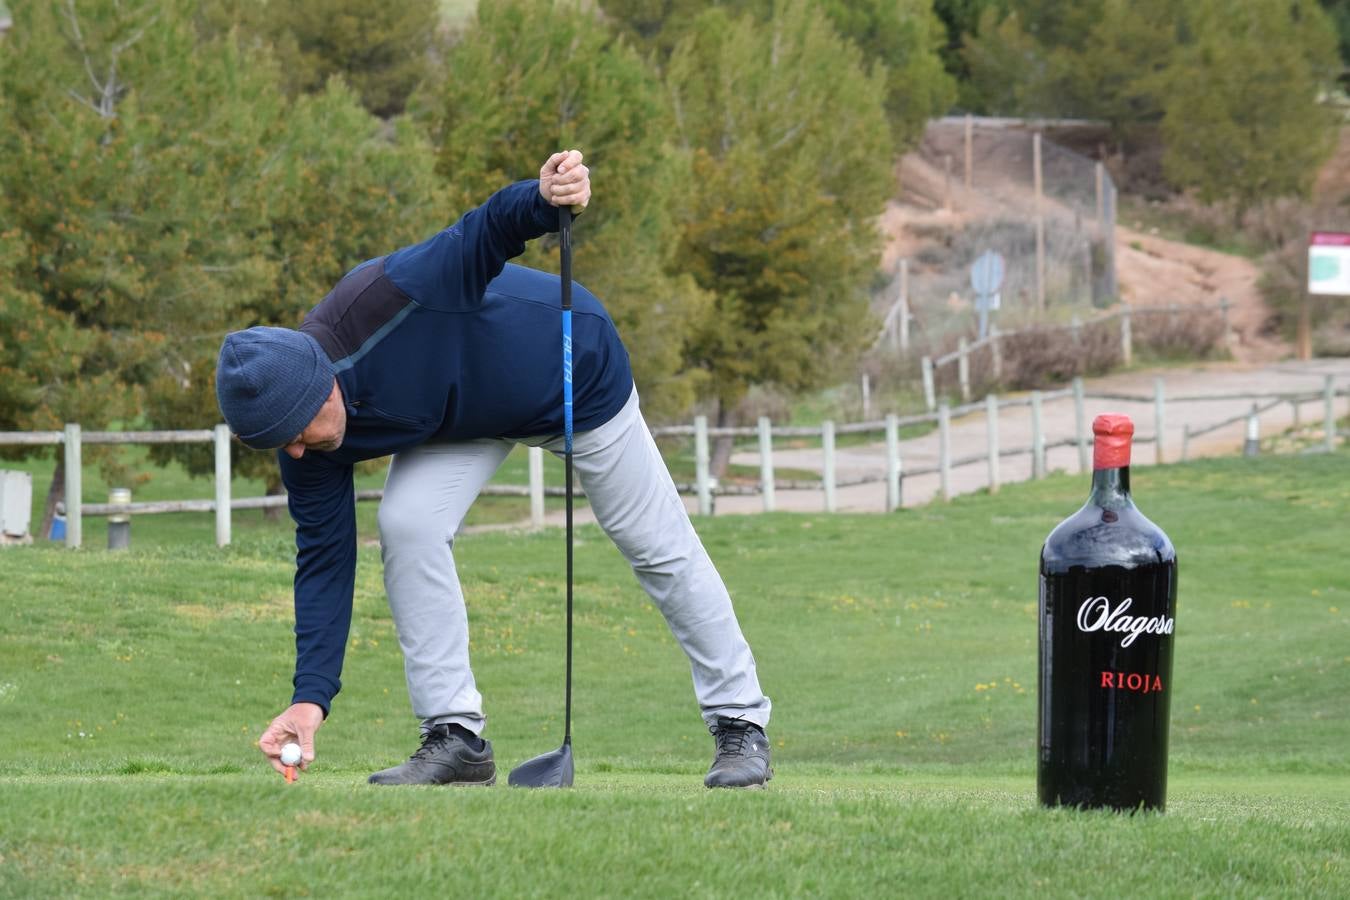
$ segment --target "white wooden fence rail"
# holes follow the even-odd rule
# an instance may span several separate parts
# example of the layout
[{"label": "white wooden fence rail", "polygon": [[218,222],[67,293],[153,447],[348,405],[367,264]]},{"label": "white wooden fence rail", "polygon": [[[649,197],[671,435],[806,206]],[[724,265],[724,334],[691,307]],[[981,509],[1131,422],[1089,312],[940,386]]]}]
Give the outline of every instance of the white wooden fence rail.
[{"label": "white wooden fence rail", "polygon": [[[1033,478],[1045,477],[1047,450],[1065,447],[1077,447],[1080,470],[1086,470],[1091,439],[1084,403],[1089,399],[1154,405],[1153,432],[1134,436],[1135,444],[1154,444],[1157,462],[1165,461],[1163,431],[1169,409],[1180,404],[1222,401],[1253,401],[1252,411],[1201,427],[1184,426],[1181,459],[1187,458],[1191,439],[1248,419],[1283,403],[1290,403],[1297,424],[1301,405],[1322,399],[1322,452],[1334,451],[1337,438],[1335,397],[1350,397],[1350,389],[1336,390],[1332,376],[1327,375],[1321,392],[1287,393],[1200,394],[1166,397],[1164,379],[1157,378],[1153,395],[1085,391],[1081,378],[1062,391],[1033,391],[1027,397],[1004,398],[992,394],[979,401],[951,407],[944,400],[934,412],[842,424],[826,421],[819,426],[774,426],[764,417],[753,427],[710,427],[705,416],[696,417],[693,424],[652,428],[656,438],[694,437],[695,482],[676,484],[681,493],[697,495],[699,514],[711,515],[718,495],[761,495],[766,513],[775,510],[777,490],[821,490],[824,510],[835,512],[839,488],[874,483],[885,484],[885,509],[890,512],[903,506],[903,479],[938,474],[942,499],[950,499],[952,468],[983,463],[988,466],[990,490],[997,491],[1001,483],[1000,462],[1005,457],[1031,454]],[[66,545],[75,549],[81,545],[83,516],[140,515],[173,512],[215,512],[217,545],[231,543],[231,511],[285,506],[286,496],[231,498],[230,434],[223,424],[211,429],[173,431],[83,432],[78,424],[68,424],[63,431],[0,432],[0,445],[19,446],[64,445]],[[86,504],[82,502],[82,447],[86,444],[209,443],[214,444],[215,499]],[[759,484],[720,484],[710,476],[710,439],[725,436],[758,440],[760,472]],[[842,435],[880,435],[886,443],[885,474],[839,479],[836,469],[836,439]],[[776,478],[773,457],[773,438],[819,438],[824,456],[821,480]],[[488,495],[529,497],[531,525],[543,526],[545,495],[562,496],[563,488],[545,488],[542,449],[529,447],[528,485],[490,484],[482,492]],[[902,426],[936,424],[939,438],[939,462],[927,468],[907,468],[902,463],[899,435]],[[988,419],[988,441],[984,452],[954,458],[950,430],[951,419],[982,412]],[[1072,398],[1076,407],[1074,435],[1048,441],[1041,414],[1044,403]],[[999,420],[1004,411],[1029,407],[1032,436],[1030,446],[1005,448],[999,440]],[[358,490],[357,501],[379,500],[382,490]]]}]

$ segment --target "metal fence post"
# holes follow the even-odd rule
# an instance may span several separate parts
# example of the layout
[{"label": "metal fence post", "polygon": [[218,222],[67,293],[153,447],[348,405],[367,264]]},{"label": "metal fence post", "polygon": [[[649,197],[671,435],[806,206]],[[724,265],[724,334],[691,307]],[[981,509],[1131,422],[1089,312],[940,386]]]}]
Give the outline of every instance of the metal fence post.
[{"label": "metal fence post", "polygon": [[64,467],[66,526],[66,547],[77,550],[82,545],[82,461],[81,426],[77,424],[66,424],[64,431]]},{"label": "metal fence post", "polygon": [[1031,424],[1032,428],[1032,473],[1033,479],[1039,479],[1044,477],[1046,473],[1045,444],[1042,421],[1042,396],[1040,391],[1032,391],[1030,395]]},{"label": "metal fence post", "polygon": [[215,471],[215,522],[216,542],[218,547],[224,547],[230,544],[232,536],[231,479],[230,429],[227,425],[219,424],[214,428],[213,438]]},{"label": "metal fence post", "polygon": [[822,424],[823,474],[824,499],[826,512],[834,513],[837,509],[836,492],[835,433],[835,426],[832,420],[825,420]]},{"label": "metal fence post", "polygon": [[1003,356],[999,330],[996,324],[990,323],[989,330],[989,336],[992,360],[992,372],[995,383],[1001,383],[1003,375]]},{"label": "metal fence post", "polygon": [[963,335],[958,342],[958,375],[960,390],[963,402],[969,402],[970,396],[969,343]]},{"label": "metal fence post", "polygon": [[761,416],[758,420],[758,432],[761,478],[761,490],[764,512],[769,513],[773,512],[775,508],[775,499],[774,468],[772,456],[772,439],[771,422],[768,416]]},{"label": "metal fence post", "polygon": [[951,497],[950,483],[951,465],[950,412],[948,403],[945,399],[939,404],[938,411],[939,418],[940,462],[940,492],[943,500],[948,501]]},{"label": "metal fence post", "polygon": [[695,419],[695,444],[696,488],[698,500],[698,510],[700,515],[712,515],[712,500],[709,469],[710,463],[707,427],[707,417],[699,414]]},{"label": "metal fence post", "polygon": [[926,407],[931,413],[936,407],[933,364],[931,356],[924,356],[921,360],[922,381]]},{"label": "metal fence post", "polygon": [[1072,383],[1075,408],[1075,438],[1077,446],[1080,473],[1088,472],[1089,462],[1087,439],[1087,425],[1085,407],[1085,392],[1083,378],[1075,377]]},{"label": "metal fence post", "polygon": [[990,393],[986,398],[986,406],[989,456],[988,461],[989,489],[991,494],[998,493],[1000,484],[999,414],[998,397]]},{"label": "metal fence post", "polygon": [[1334,406],[1334,376],[1326,375],[1324,379],[1324,418],[1325,448],[1328,453],[1334,451],[1336,444],[1336,422]]},{"label": "metal fence post", "polygon": [[1155,378],[1155,461],[1161,465],[1165,460],[1165,385],[1163,377],[1159,376]]},{"label": "metal fence post", "polygon": [[1132,364],[1132,333],[1130,308],[1126,306],[1121,310],[1120,334],[1122,358],[1122,364],[1127,367]]},{"label": "metal fence post", "polygon": [[899,448],[899,435],[898,416],[889,413],[886,417],[887,493],[886,512],[892,512],[902,507],[901,481],[901,462]]},{"label": "metal fence post", "polygon": [[530,446],[527,451],[530,505],[530,515],[531,527],[536,529],[542,528],[545,522],[545,513],[544,450],[540,447]]}]

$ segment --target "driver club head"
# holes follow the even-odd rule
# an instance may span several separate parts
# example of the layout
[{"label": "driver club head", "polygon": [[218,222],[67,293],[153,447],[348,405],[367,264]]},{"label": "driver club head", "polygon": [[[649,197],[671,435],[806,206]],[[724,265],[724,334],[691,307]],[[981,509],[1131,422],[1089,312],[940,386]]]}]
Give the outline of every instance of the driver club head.
[{"label": "driver club head", "polygon": [[534,757],[511,770],[508,779],[508,785],[515,787],[569,787],[573,785],[574,766],[570,742],[565,742],[559,749]]}]

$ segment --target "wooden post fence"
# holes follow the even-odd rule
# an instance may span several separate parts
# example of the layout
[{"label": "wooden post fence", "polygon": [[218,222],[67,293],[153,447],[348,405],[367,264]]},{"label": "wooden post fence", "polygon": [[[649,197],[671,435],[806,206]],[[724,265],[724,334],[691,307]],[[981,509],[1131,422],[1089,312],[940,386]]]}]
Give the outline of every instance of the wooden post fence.
[{"label": "wooden post fence", "polygon": [[837,511],[835,456],[835,426],[833,421],[825,420],[822,425],[823,480],[825,511],[831,513]]},{"label": "wooden post fence", "polygon": [[221,424],[214,427],[213,436],[215,473],[215,526],[217,547],[229,546],[232,538],[231,504],[231,468],[230,431],[227,425]]},{"label": "wooden post fence", "polygon": [[988,470],[989,490],[991,494],[996,494],[1000,487],[999,411],[998,398],[994,393],[986,396],[986,407],[988,442]]},{"label": "wooden post fence", "polygon": [[703,415],[695,416],[695,447],[696,487],[698,499],[698,511],[700,515],[712,515],[713,511],[709,469],[710,465],[708,436],[707,431],[707,417]]},{"label": "wooden post fence", "polygon": [[898,417],[894,414],[887,414],[885,421],[885,431],[887,466],[886,477],[887,490],[886,511],[891,512],[902,507],[901,482],[901,461],[899,447],[899,434]]}]

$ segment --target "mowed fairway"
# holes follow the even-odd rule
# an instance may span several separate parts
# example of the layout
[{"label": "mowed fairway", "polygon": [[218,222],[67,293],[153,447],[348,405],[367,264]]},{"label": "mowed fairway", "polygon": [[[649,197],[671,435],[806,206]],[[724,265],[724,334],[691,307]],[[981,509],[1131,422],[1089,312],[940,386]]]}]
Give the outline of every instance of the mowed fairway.
[{"label": "mowed fairway", "polygon": [[416,745],[397,643],[383,598],[378,548],[363,546],[343,691],[319,737],[317,765],[290,787],[261,762],[252,741],[289,699],[291,546],[284,526],[244,528],[237,546],[218,552],[202,526],[122,554],[27,547],[0,552],[0,896],[47,894],[568,896],[1350,896],[1350,453],[1236,460],[1138,470],[1134,486],[1140,507],[1171,534],[1180,558],[1169,809],[1163,816],[1038,809],[1034,794],[1037,550],[1050,528],[1085,499],[1085,477],[1067,475],[890,516],[781,515],[700,520],[699,529],[728,581],[775,709],[771,730],[777,776],[764,792],[707,792],[700,783],[712,749],[692,699],[687,665],[661,619],[598,529],[582,529],[577,550],[576,789],[529,793],[504,786],[509,767],[559,744],[562,730],[562,532],[463,536],[456,551],[470,601],[474,659],[503,781],[492,789],[379,789],[364,784],[368,772],[403,759]]}]

